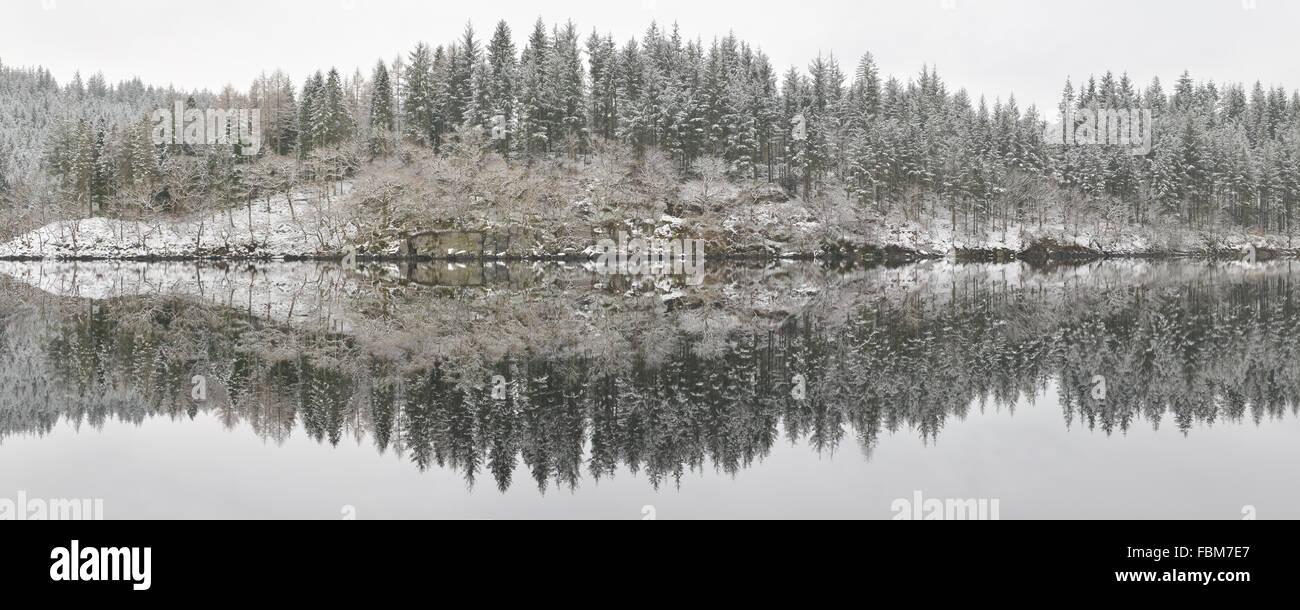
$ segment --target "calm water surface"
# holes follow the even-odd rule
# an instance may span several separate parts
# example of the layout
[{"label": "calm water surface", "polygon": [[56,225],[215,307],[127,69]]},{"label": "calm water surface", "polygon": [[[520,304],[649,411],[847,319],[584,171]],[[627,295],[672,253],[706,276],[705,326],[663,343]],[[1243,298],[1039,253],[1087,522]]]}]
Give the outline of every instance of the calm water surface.
[{"label": "calm water surface", "polygon": [[676,277],[610,278],[573,265],[387,265],[349,270],[326,264],[230,264],[0,263],[0,498],[103,498],[106,518],[433,518],[893,518],[897,499],[997,499],[1001,518],[1240,518],[1247,505],[1261,518],[1300,518],[1300,298],[1300,265],[1184,262],[1111,262],[1049,268],[938,263],[836,270],[813,262],[757,267],[710,263],[701,286]]}]

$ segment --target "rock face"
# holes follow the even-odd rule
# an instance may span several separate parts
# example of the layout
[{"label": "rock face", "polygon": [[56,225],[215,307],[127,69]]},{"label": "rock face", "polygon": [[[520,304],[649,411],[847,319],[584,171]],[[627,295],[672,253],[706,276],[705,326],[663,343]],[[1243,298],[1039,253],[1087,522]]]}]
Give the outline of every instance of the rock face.
[{"label": "rock face", "polygon": [[[483,252],[485,256],[494,256],[502,254],[515,255],[523,253],[523,249],[531,242],[531,238],[525,234],[508,233],[504,234],[496,233],[489,233],[484,235],[483,246]],[[517,251],[512,251],[512,247]]]},{"label": "rock face", "polygon": [[478,232],[457,232],[431,232],[418,234],[408,239],[405,255],[411,257],[450,258],[464,257],[465,258],[483,256],[486,234]]},{"label": "rock face", "polygon": [[530,242],[527,234],[513,232],[495,233],[472,231],[444,231],[420,233],[409,238],[401,255],[412,258],[457,259],[490,258],[500,256],[518,256],[526,253],[525,249]]}]

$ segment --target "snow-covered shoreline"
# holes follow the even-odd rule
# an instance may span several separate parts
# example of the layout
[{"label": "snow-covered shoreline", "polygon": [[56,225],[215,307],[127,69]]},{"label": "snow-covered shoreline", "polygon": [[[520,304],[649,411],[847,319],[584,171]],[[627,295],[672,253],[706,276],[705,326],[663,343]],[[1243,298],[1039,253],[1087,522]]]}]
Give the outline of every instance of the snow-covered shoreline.
[{"label": "snow-covered shoreline", "polygon": [[[313,194],[294,193],[292,203],[282,194],[272,196],[269,201],[255,201],[244,207],[206,213],[189,220],[130,221],[100,217],[52,223],[0,245],[0,260],[152,260],[175,259],[278,259],[339,253],[358,230],[357,219],[331,213],[330,205]],[[343,183],[343,196],[350,190],[351,184]]]},{"label": "snow-covered shoreline", "polygon": [[[339,259],[354,245],[361,259],[375,261],[432,260],[465,260],[581,261],[595,258],[593,245],[584,250],[569,236],[554,235],[517,253],[473,252],[406,254],[398,239],[377,251],[359,238],[365,221],[357,207],[346,200],[354,185],[348,182],[328,201],[318,193],[294,192],[291,204],[284,194],[230,209],[210,211],[187,220],[134,221],[100,217],[51,223],[0,245],[0,261],[210,261]],[[1069,229],[1060,224],[1031,227],[1016,225],[977,239],[958,234],[941,221],[924,223],[883,220],[822,231],[822,224],[809,221],[787,226],[766,210],[762,222],[747,222],[745,232],[736,229],[743,220],[731,215],[719,226],[693,219],[684,229],[682,220],[667,216],[674,234],[721,236],[706,245],[707,259],[764,260],[830,258],[922,260],[1057,260],[1102,258],[1163,258],[1300,257],[1300,250],[1286,236],[1229,230],[1220,235],[1171,230],[1162,226]],[[801,217],[809,215],[797,202],[783,211]],[[603,230],[593,225],[592,235],[600,236]],[[418,226],[405,234],[420,235]]]}]

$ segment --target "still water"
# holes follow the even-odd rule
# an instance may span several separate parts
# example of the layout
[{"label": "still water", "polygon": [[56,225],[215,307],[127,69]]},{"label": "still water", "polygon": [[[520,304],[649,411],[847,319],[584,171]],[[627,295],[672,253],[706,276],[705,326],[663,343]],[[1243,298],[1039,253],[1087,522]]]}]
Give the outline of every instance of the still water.
[{"label": "still water", "polygon": [[999,518],[1300,519],[1300,264],[1123,261],[1052,267],[934,262],[895,267],[833,268],[813,262],[761,266],[709,263],[702,283],[679,277],[607,277],[575,265],[378,265],[347,270],[332,264],[56,263],[0,262],[0,498],[101,499],[105,518],[469,518],[812,518],[893,519],[920,499],[993,501]]}]

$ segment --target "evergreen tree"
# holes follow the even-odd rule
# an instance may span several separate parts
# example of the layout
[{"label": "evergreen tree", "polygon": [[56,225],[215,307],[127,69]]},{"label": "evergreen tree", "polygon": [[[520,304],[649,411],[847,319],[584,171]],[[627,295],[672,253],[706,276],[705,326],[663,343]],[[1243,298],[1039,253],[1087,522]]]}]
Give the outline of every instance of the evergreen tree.
[{"label": "evergreen tree", "polygon": [[650,118],[646,116],[643,64],[640,48],[636,40],[632,39],[625,44],[614,67],[616,98],[616,137],[620,140],[628,143],[639,153],[643,151],[650,138]]},{"label": "evergreen tree", "polygon": [[432,92],[434,106],[433,139],[435,149],[441,150],[444,135],[453,131],[460,123],[462,112],[456,108],[457,100],[451,87],[452,68],[457,60],[458,53],[456,44],[452,44],[445,48],[440,45],[434,52],[432,75]]},{"label": "evergreen tree", "polygon": [[393,92],[388,69],[384,62],[380,61],[376,66],[373,74],[372,81],[369,116],[371,128],[377,132],[392,132],[395,128],[395,115],[393,101]]},{"label": "evergreen tree", "polygon": [[1167,107],[1168,102],[1160,81],[1158,77],[1153,77],[1152,82],[1143,93],[1143,104],[1151,110],[1154,115],[1159,115],[1164,113]]},{"label": "evergreen tree", "polygon": [[608,139],[613,139],[616,135],[618,127],[618,71],[616,46],[611,36],[602,37],[593,31],[588,39],[586,47],[589,60],[589,69],[591,84],[591,91],[588,113],[593,134]]},{"label": "evergreen tree", "polygon": [[1267,96],[1261,82],[1256,81],[1252,90],[1247,115],[1248,125],[1248,134],[1252,144],[1259,145],[1269,138],[1269,116]]},{"label": "evergreen tree", "polygon": [[427,45],[420,42],[410,56],[409,65],[405,68],[403,111],[403,121],[407,130],[406,135],[418,144],[431,147],[436,141],[435,109],[437,108],[433,78],[433,58]]},{"label": "evergreen tree", "polygon": [[550,67],[551,44],[543,21],[539,18],[521,55],[520,82],[520,131],[522,138],[520,145],[522,156],[530,160],[549,151],[552,139],[550,131],[553,112],[550,105]]},{"label": "evergreen tree", "polygon": [[492,116],[502,116],[505,138],[501,143],[502,152],[509,151],[515,128],[519,73],[519,62],[510,27],[503,19],[497,25],[487,50],[487,60],[489,67],[488,80],[486,88]]},{"label": "evergreen tree", "polygon": [[324,100],[321,113],[322,133],[322,139],[325,145],[334,146],[344,143],[351,139],[355,133],[355,124],[347,105],[341,79],[337,70],[332,68],[327,76]]},{"label": "evergreen tree", "polygon": [[576,159],[576,155],[585,149],[586,136],[584,75],[579,50],[579,37],[574,23],[568,22],[562,27],[557,27],[553,34],[551,51],[547,57],[546,73],[550,78],[544,93],[545,104],[551,112],[548,131],[552,140],[563,144],[570,160]]},{"label": "evergreen tree", "polygon": [[475,94],[473,81],[474,73],[479,64],[481,50],[473,29],[472,24],[467,23],[461,41],[456,47],[456,52],[451,59],[448,85],[449,91],[449,104],[447,108],[448,126],[452,128],[465,124],[479,124],[482,117],[470,116],[469,112],[472,108]]},{"label": "evergreen tree", "polygon": [[323,74],[318,72],[305,81],[298,114],[298,149],[300,158],[305,159],[310,152],[321,144],[318,118],[321,114],[321,106],[323,102],[325,84]]},{"label": "evergreen tree", "polygon": [[1189,112],[1195,105],[1195,84],[1188,71],[1184,71],[1177,82],[1173,99],[1173,103],[1174,109],[1180,112]]},{"label": "evergreen tree", "polygon": [[472,89],[474,93],[470,106],[465,110],[466,124],[482,130],[486,133],[491,129],[491,123],[494,105],[491,98],[491,89],[490,82],[491,78],[489,65],[486,59],[480,59],[473,70],[472,83]]},{"label": "evergreen tree", "polygon": [[867,52],[860,60],[855,76],[855,80],[850,95],[852,101],[854,113],[858,119],[865,121],[873,120],[879,112],[880,106],[881,86],[878,71],[873,56]]},{"label": "evergreen tree", "polygon": [[369,145],[370,153],[387,155],[390,149],[390,138],[396,127],[396,113],[394,107],[393,90],[388,69],[383,61],[378,61],[373,74],[371,86],[369,114],[369,120],[372,132]]}]

